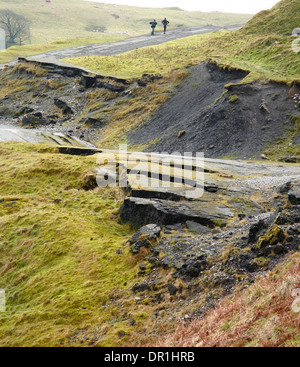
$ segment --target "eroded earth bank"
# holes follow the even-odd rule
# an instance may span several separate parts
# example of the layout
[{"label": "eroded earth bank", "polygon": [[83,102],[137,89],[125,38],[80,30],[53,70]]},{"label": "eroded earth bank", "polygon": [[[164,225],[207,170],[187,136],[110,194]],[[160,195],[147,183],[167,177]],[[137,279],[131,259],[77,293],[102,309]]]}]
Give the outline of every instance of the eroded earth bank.
[{"label": "eroded earth bank", "polygon": [[[172,318],[189,320],[203,314],[221,298],[235,289],[245,287],[283,260],[288,253],[299,250],[300,222],[300,167],[296,164],[299,156],[282,153],[282,162],[254,161],[249,158],[260,158],[267,148],[271,152],[278,136],[296,146],[300,140],[297,125],[299,118],[299,85],[289,86],[275,82],[238,84],[247,75],[247,71],[222,69],[209,62],[203,63],[188,70],[189,74],[178,87],[174,87],[146,118],[141,118],[147,107],[147,100],[156,87],[166,82],[161,75],[144,75],[137,79],[126,80],[92,74],[77,68],[23,61],[17,65],[5,68],[1,74],[2,93],[0,103],[1,125],[28,128],[28,133],[34,131],[48,143],[60,145],[59,152],[68,154],[104,156],[111,151],[103,148],[118,148],[105,143],[105,135],[113,129],[117,109],[124,105],[129,108],[120,118],[130,115],[133,122],[137,116],[137,124],[126,124],[118,131],[120,142],[126,136],[133,149],[138,146],[148,152],[166,152],[151,165],[147,154],[131,156],[132,162],[122,154],[117,155],[117,166],[96,167],[85,190],[95,190],[97,178],[105,167],[107,177],[125,175],[128,184],[124,192],[124,201],[118,214],[122,223],[129,222],[137,233],[116,252],[121,257],[126,249],[130,249],[130,255],[139,262],[139,281],[130,287],[130,296],[141,306],[150,304],[157,306],[153,319],[155,323],[168,323]],[[184,168],[178,155],[182,152],[204,152],[205,160],[200,168],[192,158]],[[195,171],[203,169],[203,195],[195,198],[189,195],[195,188]],[[155,180],[155,187],[150,187],[137,180],[137,176]],[[143,107],[130,109],[131,103],[135,106],[137,96],[143,101]],[[79,144],[77,138],[94,145],[87,148]],[[166,310],[163,303],[167,299],[171,300],[172,308]],[[178,152],[170,166],[168,153]],[[168,174],[164,175],[165,166],[172,167]],[[120,308],[120,317],[125,317],[126,311]],[[64,134],[57,140],[52,133]],[[215,159],[233,156],[235,160]],[[119,295],[114,302],[119,303]]]}]

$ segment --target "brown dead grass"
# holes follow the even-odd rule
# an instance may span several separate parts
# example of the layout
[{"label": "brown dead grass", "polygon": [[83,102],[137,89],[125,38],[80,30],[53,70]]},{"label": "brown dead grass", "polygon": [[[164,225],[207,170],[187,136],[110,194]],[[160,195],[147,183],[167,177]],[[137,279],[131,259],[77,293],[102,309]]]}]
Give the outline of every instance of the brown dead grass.
[{"label": "brown dead grass", "polygon": [[156,346],[171,347],[242,347],[246,346],[263,347],[300,346],[300,313],[293,312],[292,305],[295,300],[295,291],[300,288],[300,254],[294,254],[289,260],[278,269],[259,279],[246,290],[222,300],[216,308],[203,318],[194,321],[188,325],[181,323],[176,331],[158,342]]}]

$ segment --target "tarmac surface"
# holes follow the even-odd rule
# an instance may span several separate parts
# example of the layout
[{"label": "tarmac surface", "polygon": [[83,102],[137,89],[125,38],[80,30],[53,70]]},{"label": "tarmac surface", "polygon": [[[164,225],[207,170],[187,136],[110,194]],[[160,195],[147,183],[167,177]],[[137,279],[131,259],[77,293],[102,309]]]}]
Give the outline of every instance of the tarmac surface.
[{"label": "tarmac surface", "polygon": [[223,30],[234,30],[239,29],[242,25],[235,25],[226,27],[206,26],[179,28],[167,30],[166,35],[162,32],[157,32],[152,36],[148,34],[123,40],[118,42],[87,45],[47,52],[47,53],[36,55],[31,57],[32,60],[48,60],[63,59],[69,57],[77,57],[94,55],[103,56],[114,55],[127,52],[138,48],[161,44],[167,42],[181,38],[183,38],[198,34],[203,34]]},{"label": "tarmac surface", "polygon": [[76,138],[77,137],[69,136],[59,133],[46,133],[37,129],[26,129],[14,126],[4,124],[0,124],[0,142],[9,141],[21,142],[28,143],[46,143],[52,145],[64,146],[93,147],[93,145],[89,143]]}]

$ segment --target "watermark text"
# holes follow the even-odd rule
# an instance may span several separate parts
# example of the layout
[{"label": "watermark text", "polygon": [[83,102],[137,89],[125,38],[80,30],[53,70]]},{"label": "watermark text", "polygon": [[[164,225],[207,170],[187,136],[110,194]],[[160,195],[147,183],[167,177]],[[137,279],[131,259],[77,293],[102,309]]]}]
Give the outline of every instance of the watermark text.
[{"label": "watermark text", "polygon": [[157,153],[131,152],[127,151],[127,144],[119,145],[119,151],[109,151],[101,153],[97,155],[97,163],[99,166],[97,170],[97,183],[99,187],[114,187],[118,186],[123,188],[132,187],[139,187],[145,189],[174,189],[178,191],[184,191],[184,196],[192,198],[198,198],[202,196],[204,192],[204,154],[199,152],[194,154],[190,152]]}]

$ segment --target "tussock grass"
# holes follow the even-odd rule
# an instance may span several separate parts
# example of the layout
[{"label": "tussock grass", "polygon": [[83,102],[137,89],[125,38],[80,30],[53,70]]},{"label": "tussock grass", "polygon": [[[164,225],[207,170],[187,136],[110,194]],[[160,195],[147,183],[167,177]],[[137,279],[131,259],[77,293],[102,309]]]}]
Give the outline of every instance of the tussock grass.
[{"label": "tussock grass", "polygon": [[[134,280],[136,274],[125,249],[123,256],[116,254],[116,250],[126,241],[131,232],[128,226],[119,224],[116,214],[124,195],[119,189],[95,189],[89,192],[83,189],[84,178],[96,165],[96,157],[74,157],[57,154],[56,148],[39,145],[8,143],[2,143],[0,149],[0,185],[1,189],[0,206],[0,288],[6,289],[7,301],[7,313],[0,313],[0,322],[1,346],[9,346],[58,345],[62,344],[81,345],[77,339],[73,340],[72,336],[79,330],[98,325],[112,335],[108,320],[112,320],[118,312],[118,308],[110,301],[110,295],[121,290],[125,293],[127,288]],[[104,333],[102,342],[106,344]],[[118,321],[114,327],[118,330]]]},{"label": "tussock grass", "polygon": [[47,75],[47,70],[44,69],[40,66],[35,64],[29,63],[19,63],[14,66],[11,72],[12,73],[20,73],[24,72],[29,75],[38,77],[42,77]]},{"label": "tussock grass", "polygon": [[292,305],[296,298],[294,291],[300,287],[300,254],[292,254],[287,261],[272,272],[257,281],[246,290],[222,300],[216,308],[200,320],[196,320],[187,326],[181,323],[174,334],[167,336],[165,340],[161,340],[154,345],[162,347],[242,347],[246,346],[257,347],[300,347],[299,331],[300,327],[299,313],[293,312]]}]

